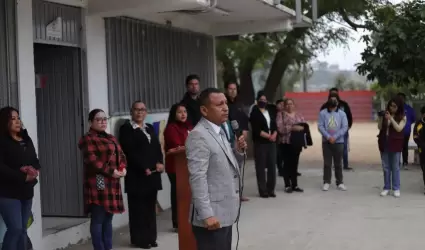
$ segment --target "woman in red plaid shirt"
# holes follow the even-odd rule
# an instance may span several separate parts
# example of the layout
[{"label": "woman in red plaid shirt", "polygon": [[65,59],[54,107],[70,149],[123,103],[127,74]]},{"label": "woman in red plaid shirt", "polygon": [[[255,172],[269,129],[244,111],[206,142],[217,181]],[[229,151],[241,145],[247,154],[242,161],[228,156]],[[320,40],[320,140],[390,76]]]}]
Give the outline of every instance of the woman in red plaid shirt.
[{"label": "woman in red plaid shirt", "polygon": [[126,175],[126,161],[125,156],[116,138],[112,135],[105,132],[108,119],[103,111],[99,109],[95,109],[89,113],[90,131],[79,140],[79,147],[83,154],[85,175],[84,180],[84,190],[85,200],[87,207],[87,212],[91,214],[91,223],[90,228],[94,250],[112,250],[112,222],[113,214],[122,213],[124,212],[123,198],[121,188],[120,179]]}]

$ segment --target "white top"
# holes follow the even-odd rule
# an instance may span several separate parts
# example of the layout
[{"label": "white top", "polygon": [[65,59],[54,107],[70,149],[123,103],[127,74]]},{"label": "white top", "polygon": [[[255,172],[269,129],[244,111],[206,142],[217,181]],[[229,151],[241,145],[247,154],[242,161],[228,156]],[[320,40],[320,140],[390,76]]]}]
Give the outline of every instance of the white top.
[{"label": "white top", "polygon": [[270,131],[271,118],[269,112],[266,110],[263,112],[262,113],[266,120],[267,124],[267,125]]},{"label": "white top", "polygon": [[221,127],[211,122],[206,119],[205,119],[211,126],[214,130],[214,131],[216,134],[220,134],[221,128]]},{"label": "white top", "polygon": [[141,127],[136,123],[133,121],[131,121],[130,124],[132,125],[133,129],[135,129],[140,128],[147,138],[150,144],[151,140],[151,137],[149,133],[148,133],[146,129],[147,127],[146,123],[145,125],[144,123],[142,127]]}]

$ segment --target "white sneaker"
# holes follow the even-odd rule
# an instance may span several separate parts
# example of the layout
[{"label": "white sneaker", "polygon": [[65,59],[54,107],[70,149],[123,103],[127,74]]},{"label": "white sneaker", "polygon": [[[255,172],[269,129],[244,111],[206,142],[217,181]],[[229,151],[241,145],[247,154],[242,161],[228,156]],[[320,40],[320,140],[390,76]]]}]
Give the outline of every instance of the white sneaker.
[{"label": "white sneaker", "polygon": [[324,191],[328,191],[330,187],[331,186],[327,183],[326,182],[323,186],[322,190]]},{"label": "white sneaker", "polygon": [[388,195],[389,194],[389,190],[383,190],[380,194],[380,196],[384,197]]},{"label": "white sneaker", "polygon": [[347,189],[345,185],[344,184],[340,184],[336,187],[341,191],[347,191]]},{"label": "white sneaker", "polygon": [[395,190],[394,193],[394,197],[399,198],[401,195],[400,190]]}]

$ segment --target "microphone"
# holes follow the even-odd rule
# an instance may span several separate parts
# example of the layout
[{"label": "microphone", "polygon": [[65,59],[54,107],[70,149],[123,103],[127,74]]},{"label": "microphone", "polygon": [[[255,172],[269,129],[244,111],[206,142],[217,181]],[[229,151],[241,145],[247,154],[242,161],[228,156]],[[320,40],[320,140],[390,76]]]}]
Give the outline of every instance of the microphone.
[{"label": "microphone", "polygon": [[238,121],[234,120],[231,121],[231,126],[237,138],[238,138],[242,135],[242,131],[239,128],[239,126]]}]

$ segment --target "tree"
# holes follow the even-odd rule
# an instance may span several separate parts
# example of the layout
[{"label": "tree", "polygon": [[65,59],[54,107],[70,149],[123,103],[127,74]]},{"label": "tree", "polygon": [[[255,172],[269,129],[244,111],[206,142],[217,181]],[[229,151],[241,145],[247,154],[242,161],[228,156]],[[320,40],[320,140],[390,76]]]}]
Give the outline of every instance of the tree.
[{"label": "tree", "polygon": [[[332,45],[344,45],[350,37],[350,32],[347,28],[341,27],[335,27],[329,24],[335,21],[338,22],[344,22],[353,29],[364,28],[363,24],[357,24],[352,21],[367,17],[374,6],[384,0],[318,0],[318,14],[319,20],[310,27],[299,27],[287,32],[254,34],[250,34],[242,36],[232,36],[219,38],[217,44],[217,59],[221,61],[225,70],[223,76],[224,81],[239,81],[241,89],[242,101],[246,104],[251,104],[253,100],[254,96],[252,84],[252,70],[256,67],[263,64],[267,60],[272,59],[269,73],[267,77],[266,84],[264,89],[268,98],[273,99],[276,91],[289,66],[296,65],[300,66],[306,63],[318,53],[325,51]],[[311,7],[310,0],[303,0],[303,7],[305,16],[311,16]],[[290,8],[295,8],[295,0],[285,0],[281,2]]]},{"label": "tree", "polygon": [[425,24],[423,20],[425,19],[425,0],[413,0],[394,5],[390,3],[380,6],[374,10],[368,28],[372,32],[362,37],[367,46],[362,54],[362,63],[358,65],[357,70],[359,73],[367,76],[368,80],[376,80],[383,86],[395,84],[399,86],[411,86],[411,90],[417,90],[418,85],[423,84],[425,77]]}]

